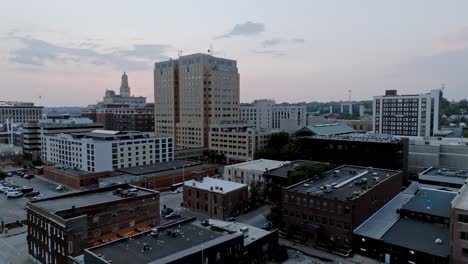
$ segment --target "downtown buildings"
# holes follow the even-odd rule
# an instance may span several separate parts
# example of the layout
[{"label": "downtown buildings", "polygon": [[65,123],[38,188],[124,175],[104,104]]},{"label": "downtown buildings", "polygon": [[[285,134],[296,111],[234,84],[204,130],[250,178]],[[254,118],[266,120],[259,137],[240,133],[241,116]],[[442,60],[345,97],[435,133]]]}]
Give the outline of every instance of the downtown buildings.
[{"label": "downtown buildings", "polygon": [[250,104],[246,104],[244,103],[240,105],[240,109],[241,115],[240,114],[241,121],[249,124],[258,129],[268,129],[292,131],[297,130],[305,126],[307,122],[307,115],[306,104],[286,104],[288,103],[277,104],[272,100],[262,99],[264,100],[256,100]]},{"label": "downtown buildings", "polygon": [[131,91],[128,82],[128,77],[125,72],[122,76],[120,91],[120,95],[117,95],[115,91],[111,90],[106,90],[105,95],[100,103],[86,107],[81,112],[82,116],[90,118],[95,122],[103,125],[104,129],[122,131],[133,131],[154,132],[154,105],[150,103],[146,103],[146,98],[141,96],[131,96]]},{"label": "downtown buildings", "polygon": [[375,96],[373,105],[374,131],[377,134],[388,134],[400,136],[415,136],[432,137],[440,130],[440,118],[441,114],[440,110],[442,99],[442,90],[433,90],[429,93],[425,94],[409,95],[397,95],[397,90],[387,90],[385,95],[381,96]]},{"label": "downtown buildings", "polygon": [[237,123],[239,119],[239,75],[236,60],[220,58],[205,54],[191,54],[193,55],[182,56],[177,59],[155,63],[154,74],[155,129],[158,134],[174,136],[177,149],[208,147],[209,126],[213,124],[226,123]]}]

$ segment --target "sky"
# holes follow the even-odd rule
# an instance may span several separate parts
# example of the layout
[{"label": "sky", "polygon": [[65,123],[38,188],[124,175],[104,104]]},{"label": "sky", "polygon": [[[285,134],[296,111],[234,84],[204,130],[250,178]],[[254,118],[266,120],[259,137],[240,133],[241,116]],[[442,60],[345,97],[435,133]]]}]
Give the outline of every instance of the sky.
[{"label": "sky", "polygon": [[122,73],[127,72],[133,95],[148,97],[153,102],[153,68],[155,62],[193,53],[205,52],[212,47],[214,55],[237,60],[241,80],[240,84],[241,102],[264,98],[284,102],[348,100],[348,90],[352,90],[352,100],[369,100],[389,89],[398,89],[400,94],[422,93],[445,86],[444,93],[450,101],[468,98],[468,1],[396,0],[333,0],[329,1],[301,0],[281,1],[277,0],[195,1],[167,1],[150,0],[128,1],[108,0],[92,1],[88,0],[74,1],[53,0],[30,1],[17,0],[11,1],[2,0],[2,10],[0,28],[0,100],[30,101],[47,106],[84,106],[101,100],[106,89],[118,90]]}]

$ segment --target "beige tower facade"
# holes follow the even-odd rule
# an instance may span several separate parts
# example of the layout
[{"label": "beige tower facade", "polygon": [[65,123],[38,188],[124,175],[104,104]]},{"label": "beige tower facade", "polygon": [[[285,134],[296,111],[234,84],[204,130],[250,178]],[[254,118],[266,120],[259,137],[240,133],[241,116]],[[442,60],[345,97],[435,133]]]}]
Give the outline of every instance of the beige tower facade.
[{"label": "beige tower facade", "polygon": [[160,134],[173,135],[176,140],[176,148],[181,149],[208,147],[209,126],[213,124],[228,123],[239,123],[239,75],[236,61],[212,56],[207,54],[193,54],[180,57],[176,60],[165,61],[156,63],[154,71],[155,107],[155,131]]}]

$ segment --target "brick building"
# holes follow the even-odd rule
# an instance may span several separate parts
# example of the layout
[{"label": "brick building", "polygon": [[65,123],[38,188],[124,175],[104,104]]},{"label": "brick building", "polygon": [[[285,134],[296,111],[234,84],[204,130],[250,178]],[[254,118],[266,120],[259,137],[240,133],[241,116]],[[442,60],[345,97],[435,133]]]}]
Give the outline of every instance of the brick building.
[{"label": "brick building", "polygon": [[451,219],[450,223],[451,255],[451,263],[455,264],[468,262],[468,186],[465,182],[465,184],[458,193],[457,197],[451,202],[450,207],[450,215]]},{"label": "brick building", "polygon": [[195,211],[201,212],[213,218],[224,219],[228,218],[239,205],[244,201],[248,200],[248,185],[208,177],[206,177],[200,180],[192,180],[184,182],[183,195],[184,207],[188,208]]},{"label": "brick building", "polygon": [[159,192],[149,190],[128,185],[119,185],[111,187],[97,189],[47,198],[26,204],[28,227],[28,233],[27,237],[29,254],[34,258],[42,263],[68,263],[68,256],[77,256],[83,253],[83,249],[117,239],[135,234],[159,225],[160,218],[159,211]]},{"label": "brick building", "polygon": [[402,184],[402,172],[398,171],[352,166],[346,165],[325,173],[319,177],[315,177],[288,187],[283,192],[283,219],[285,226],[291,234],[295,234],[316,244],[342,250],[345,254],[351,252],[352,230],[363,222],[371,215],[378,210],[400,192]]},{"label": "brick building", "polygon": [[112,171],[108,171],[98,172],[92,173],[73,168],[61,166],[56,166],[52,167],[43,167],[43,177],[51,181],[62,184],[71,188],[78,189],[84,188],[88,189],[97,188],[99,185],[99,179],[114,176],[121,174],[122,173]]},{"label": "brick building", "polygon": [[107,186],[113,184],[117,184],[130,183],[137,186],[160,191],[167,191],[182,186],[184,181],[195,179],[201,179],[208,176],[214,176],[220,174],[222,167],[221,165],[213,164],[205,164],[200,162],[192,161],[172,160],[174,161],[161,162],[144,166],[140,166],[115,170],[122,175],[110,177],[100,179],[100,186]]}]

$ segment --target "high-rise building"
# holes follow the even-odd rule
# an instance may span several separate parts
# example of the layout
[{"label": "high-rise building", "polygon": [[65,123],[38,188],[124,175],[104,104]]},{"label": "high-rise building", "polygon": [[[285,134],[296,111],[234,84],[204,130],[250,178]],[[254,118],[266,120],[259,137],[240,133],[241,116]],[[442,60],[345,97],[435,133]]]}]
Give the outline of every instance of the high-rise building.
[{"label": "high-rise building", "polygon": [[306,112],[307,112],[305,104],[289,104],[287,103],[277,104],[272,100],[263,99],[261,100],[256,100],[252,103],[248,104],[244,103],[240,105],[241,115],[241,120],[253,126],[258,129],[277,129],[291,131],[297,130],[305,126],[307,119]]},{"label": "high-rise building", "polygon": [[373,107],[373,129],[376,134],[388,134],[402,136],[434,136],[434,133],[438,132],[440,127],[440,120],[441,110],[440,112],[442,94],[442,90],[433,90],[429,93],[412,95],[398,95],[396,90],[387,90],[385,96],[375,96]]},{"label": "high-rise building", "polygon": [[120,96],[125,97],[130,97],[130,88],[128,82],[128,77],[124,71],[124,75],[123,73],[122,78],[120,89]]},{"label": "high-rise building", "polygon": [[212,56],[207,54],[191,54],[193,55],[182,56],[178,59],[155,63],[154,75],[155,117],[155,131],[160,134],[175,136],[176,148],[181,149],[204,147],[208,147],[208,137],[209,125],[221,123],[237,123],[239,119],[239,75],[236,61]]}]

